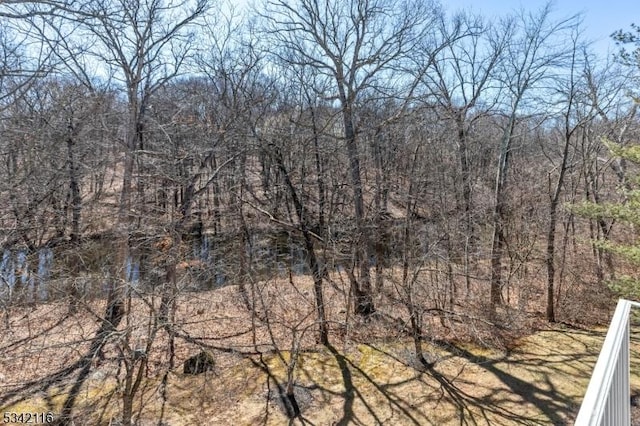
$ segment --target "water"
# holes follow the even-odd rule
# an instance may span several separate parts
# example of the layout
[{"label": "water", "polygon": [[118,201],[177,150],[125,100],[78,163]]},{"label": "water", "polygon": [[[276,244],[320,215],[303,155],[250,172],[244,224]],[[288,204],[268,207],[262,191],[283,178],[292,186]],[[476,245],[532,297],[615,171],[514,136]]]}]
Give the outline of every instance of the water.
[{"label": "water", "polygon": [[17,254],[16,272],[20,273],[20,281],[23,286],[28,283],[29,279],[29,272],[28,268],[29,266],[27,260],[27,256],[26,251],[20,250]]},{"label": "water", "polygon": [[53,264],[53,251],[49,248],[44,248],[39,250],[38,255],[39,260],[38,263],[38,269],[37,273],[38,281],[38,297],[42,300],[48,300],[48,292],[47,283],[50,277],[51,271]]},{"label": "water", "polygon": [[289,245],[291,258],[290,261],[290,266],[293,273],[297,275],[302,275],[309,274],[310,272],[308,267],[308,263],[306,257],[306,250],[305,250],[299,246]]},{"label": "water", "polygon": [[216,287],[221,287],[227,283],[227,275],[224,271],[223,265],[224,261],[223,257],[216,253],[215,247],[215,243],[208,234],[202,234],[200,239],[196,238],[193,242],[193,259],[202,261],[206,270],[202,279],[202,281],[211,283]]},{"label": "water", "polygon": [[139,291],[140,280],[140,276],[141,262],[139,256],[128,255],[125,264],[125,273],[126,281],[131,284],[131,287]]},{"label": "water", "polygon": [[204,262],[210,261],[211,255],[211,244],[209,236],[206,234],[204,234],[201,239],[200,245],[196,239],[194,242],[194,258],[198,258]]},{"label": "water", "polygon": [[33,270],[29,262],[30,258],[27,251],[23,249],[15,250],[5,249],[2,254],[2,258],[0,261],[0,296],[7,297],[12,294],[17,290],[17,286],[21,290],[19,296],[25,296],[27,300],[33,300],[33,298],[40,300],[47,300],[49,296],[47,285],[50,279],[54,256],[53,251],[49,248],[42,248],[37,251],[37,269]]},{"label": "water", "polygon": [[[1,252],[0,261],[0,298],[19,297],[26,300],[48,301],[52,296],[51,284],[53,277],[54,262],[56,257],[54,249],[45,247],[30,255],[26,249],[6,249]],[[276,243],[267,236],[254,234],[251,241],[245,247],[247,256],[252,262],[250,266],[255,273],[276,274],[284,276],[290,272],[297,275],[307,275],[309,271],[305,248],[291,236],[285,236]],[[228,241],[220,242],[209,234],[202,234],[201,238],[194,238],[190,243],[191,247],[189,257],[193,260],[199,260],[203,265],[192,274],[196,288],[221,287],[230,283],[229,277],[237,274],[237,260],[232,252],[232,244]],[[150,272],[154,266],[138,252],[132,251],[123,264],[126,279],[133,288],[140,288],[146,280],[157,281]],[[100,287],[104,287],[105,292],[109,287],[109,266],[102,264],[103,271],[90,271],[100,273],[103,277],[96,290],[100,293]],[[74,279],[76,277],[57,277]]]},{"label": "water", "polygon": [[11,251],[7,249],[3,253],[2,260],[0,263],[0,278],[4,288],[5,286],[7,291],[11,290],[15,284],[15,266],[11,255]]}]

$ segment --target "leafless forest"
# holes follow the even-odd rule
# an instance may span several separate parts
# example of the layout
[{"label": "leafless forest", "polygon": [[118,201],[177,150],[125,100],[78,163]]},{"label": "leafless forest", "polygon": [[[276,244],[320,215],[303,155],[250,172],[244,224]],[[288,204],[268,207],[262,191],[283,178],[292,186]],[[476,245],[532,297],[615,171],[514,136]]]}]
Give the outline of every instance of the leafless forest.
[{"label": "leafless forest", "polygon": [[117,383],[115,419],[126,425],[135,424],[142,409],[136,398],[153,377],[159,399],[170,374],[199,351],[223,362],[275,353],[287,367],[282,390],[289,399],[290,417],[300,416],[295,390],[299,354],[323,346],[333,351],[352,342],[406,338],[414,367],[428,372],[436,362],[424,342],[466,341],[500,349],[545,323],[585,325],[607,322],[613,296],[606,282],[630,267],[601,248],[596,241],[631,241],[636,231],[611,219],[578,215],[573,205],[625,201],[616,189],[634,186],[632,165],[612,156],[603,141],[622,146],[640,141],[636,94],[639,68],[630,56],[603,57],[595,54],[584,36],[580,16],[559,16],[552,9],[514,11],[494,20],[467,12],[455,13],[429,0],[264,0],[242,12],[207,0],[48,0],[38,1],[4,0],[0,10],[0,406],[8,406],[54,388],[65,390],[56,416],[62,424],[85,424],[77,403],[79,392],[99,371],[110,371]]}]

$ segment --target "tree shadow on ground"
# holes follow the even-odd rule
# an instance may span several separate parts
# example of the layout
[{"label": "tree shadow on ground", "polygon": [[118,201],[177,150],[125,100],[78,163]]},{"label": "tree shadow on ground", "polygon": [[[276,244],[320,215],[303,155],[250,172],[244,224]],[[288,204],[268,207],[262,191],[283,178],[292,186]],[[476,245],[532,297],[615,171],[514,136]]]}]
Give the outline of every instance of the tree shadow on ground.
[{"label": "tree shadow on ground", "polygon": [[[103,319],[101,325],[90,340],[90,347],[79,359],[71,364],[43,377],[29,381],[11,390],[0,397],[0,405],[8,406],[26,401],[39,395],[44,395],[48,410],[56,413],[56,407],[49,393],[51,389],[59,385],[65,389],[59,393],[66,395],[61,411],[56,415],[56,419],[52,424],[64,425],[73,423],[72,416],[76,401],[85,382],[91,371],[93,360],[100,355],[103,348],[115,327],[113,323]],[[43,332],[49,332],[57,326],[61,326],[68,316],[58,321],[55,326],[49,328]],[[78,373],[73,380],[73,384],[69,385],[68,381],[77,371]]]},{"label": "tree shadow on ground", "polygon": [[[45,376],[22,383],[21,385],[7,391],[2,395],[0,395],[0,405],[7,406],[25,401],[40,392],[45,392],[51,387],[67,378],[80,368],[83,360],[79,360],[71,364]],[[20,339],[2,348],[2,351],[7,351],[12,348],[47,335],[57,328],[62,326],[70,318],[66,314],[52,325],[36,334]]]},{"label": "tree shadow on ground", "polygon": [[[358,352],[341,352],[329,345],[299,366],[297,385],[313,395],[312,409],[308,412],[287,404],[284,381],[277,367],[269,367],[271,356],[265,355],[244,357],[263,373],[268,390],[264,411],[259,420],[264,424],[275,421],[269,402],[281,402],[288,424],[314,425],[322,423],[311,414],[313,407],[333,414],[332,424],[344,426],[349,424],[360,425],[386,424],[421,425],[455,424],[464,425],[492,424],[566,424],[576,413],[579,403],[575,385],[571,392],[559,385],[559,375],[587,382],[600,347],[602,333],[585,333],[585,339],[554,330],[545,332],[548,345],[540,348],[530,343],[504,354],[483,355],[460,344],[443,341],[432,342],[443,352],[438,356],[439,362],[431,369],[420,368],[408,356],[411,352],[406,345],[371,344],[358,346]],[[60,424],[70,424],[77,397],[91,370],[91,362],[105,341],[108,330],[101,328],[95,332],[90,348],[83,357],[72,365],[22,389],[22,394],[14,392],[12,398],[26,394],[32,397],[41,391],[73,379],[62,391],[65,398]],[[570,349],[554,343],[562,336]],[[7,395],[0,397],[0,403],[10,399]],[[209,386],[218,386],[212,381]]]},{"label": "tree shadow on ground", "polygon": [[484,420],[485,424],[492,424],[492,419],[488,416],[490,414],[503,419],[511,424],[531,424],[529,419],[508,408],[513,403],[505,396],[499,397],[499,390],[487,396],[480,397],[472,395],[463,389],[461,385],[473,386],[477,387],[477,383],[472,383],[461,377],[464,371],[464,366],[455,374],[451,375],[442,373],[437,370],[437,365],[430,369],[426,369],[415,362],[404,360],[376,346],[369,345],[370,348],[403,364],[408,367],[416,369],[416,380],[421,382],[425,387],[434,389],[439,396],[434,398],[439,406],[445,399],[456,408],[457,416],[456,423],[462,425],[477,425],[479,420]]},{"label": "tree shadow on ground", "polygon": [[479,355],[461,345],[445,341],[434,341],[434,345],[445,351],[433,369],[422,368],[409,358],[374,345],[364,345],[387,359],[389,364],[400,363],[415,371],[415,380],[421,382],[423,387],[422,408],[402,401],[402,383],[387,383],[377,382],[349,359],[332,348],[328,348],[339,363],[346,389],[344,407],[340,424],[346,424],[353,420],[354,399],[361,397],[351,378],[354,374],[369,381],[371,385],[402,413],[405,424],[423,424],[442,421],[429,419],[424,407],[440,407],[451,403],[456,414],[445,422],[463,425],[490,424],[544,424],[563,425],[575,416],[579,405],[579,397],[576,382],[587,383],[600,348],[602,333],[583,333],[594,339],[589,343],[575,336],[564,336],[575,341],[568,349],[553,345],[554,338],[550,339],[551,345],[538,350],[534,343],[525,348],[495,356]]},{"label": "tree shadow on ground", "polygon": [[427,419],[414,409],[403,395],[399,395],[392,391],[394,387],[400,387],[408,382],[407,380],[401,380],[397,382],[382,384],[377,382],[373,377],[358,366],[349,358],[340,353],[333,346],[327,345],[328,349],[335,359],[341,372],[343,384],[345,389],[342,395],[344,399],[342,417],[334,424],[342,426],[352,423],[366,425],[366,422],[358,418],[354,412],[353,408],[356,398],[364,405],[367,411],[379,425],[385,424],[385,419],[381,419],[379,415],[376,411],[376,406],[368,401],[364,393],[355,384],[353,378],[355,372],[358,377],[363,379],[371,385],[379,392],[394,410],[398,412],[404,417],[403,423],[409,425],[422,425]]},{"label": "tree shadow on ground", "polygon": [[[317,388],[316,386],[305,387],[299,385],[295,385],[293,397],[286,394],[286,385],[280,381],[272,371],[262,355],[260,355],[259,360],[249,358],[253,365],[259,369],[265,374],[267,378],[266,382],[267,386],[267,400],[265,406],[265,413],[263,418],[263,422],[266,426],[269,418],[269,404],[270,400],[274,400],[288,419],[288,425],[293,425],[296,419],[303,425],[315,426],[315,424],[303,415],[304,407],[308,402],[306,400],[304,405],[300,404],[300,389],[313,390]],[[271,387],[273,385],[276,387],[273,391]]]},{"label": "tree shadow on ground", "polygon": [[[550,360],[548,355],[532,356],[525,358],[512,359],[509,354],[495,359],[475,354],[460,346],[446,341],[436,341],[437,345],[454,355],[461,357],[478,367],[490,373],[506,386],[509,392],[520,397],[523,402],[531,404],[541,413],[545,420],[540,419],[539,423],[562,425],[567,423],[567,418],[573,418],[578,408],[574,398],[565,394],[556,388],[553,378],[560,374],[569,375],[560,365],[572,365],[579,363],[594,364],[586,359],[594,360],[595,352],[586,349],[581,353],[562,353],[558,352],[559,358]],[[458,404],[469,404],[474,406],[481,412],[483,417],[487,419],[487,413],[495,414],[514,424],[531,424],[532,420],[517,414],[500,403],[497,394],[506,390],[496,390],[480,398],[470,396],[455,386],[454,382],[435,371],[431,374]],[[515,367],[515,363],[520,368],[532,367],[538,376],[536,380],[528,380],[509,373],[510,367]],[[581,372],[577,369],[570,374],[586,379],[590,373],[589,369]],[[465,410],[461,410],[461,417],[464,417]]]}]

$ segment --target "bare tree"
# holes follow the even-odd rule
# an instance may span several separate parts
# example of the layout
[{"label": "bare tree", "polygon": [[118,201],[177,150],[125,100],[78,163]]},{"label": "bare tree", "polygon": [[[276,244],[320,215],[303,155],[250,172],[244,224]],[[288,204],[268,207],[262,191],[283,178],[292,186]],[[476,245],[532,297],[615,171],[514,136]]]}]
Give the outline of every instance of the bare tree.
[{"label": "bare tree", "polygon": [[[548,322],[555,322],[556,318],[555,309],[555,256],[556,246],[555,239],[559,205],[563,188],[565,184],[565,177],[571,166],[572,160],[571,146],[575,134],[581,127],[595,116],[595,109],[588,104],[588,91],[584,79],[586,72],[581,72],[589,63],[585,60],[587,55],[584,47],[579,45],[579,26],[575,25],[572,31],[571,36],[572,47],[570,53],[570,60],[567,71],[567,75],[559,79],[559,85],[558,89],[562,111],[561,116],[561,129],[559,138],[561,145],[560,163],[553,168],[558,170],[555,183],[551,183],[551,172],[549,176],[549,222],[547,232],[546,261],[547,271],[547,295],[546,314]],[[582,53],[585,58],[580,58]]]},{"label": "bare tree", "polygon": [[[117,242],[116,256],[113,260],[109,298],[102,325],[97,334],[95,348],[101,348],[105,340],[119,324],[126,313],[127,281],[125,265],[130,256],[130,238],[135,228],[139,228],[144,218],[146,180],[142,178],[146,170],[142,154],[145,150],[150,97],[157,91],[180,74],[191,53],[194,23],[208,10],[208,0],[175,2],[156,0],[148,2],[110,1],[95,0],[81,4],[71,2],[23,3],[24,16],[34,26],[41,25],[39,33],[44,43],[54,40],[65,40],[57,46],[57,58],[85,85],[92,89],[97,79],[89,77],[88,64],[97,64],[102,74],[108,76],[114,88],[124,95],[126,112],[119,150],[123,156],[122,181],[113,231]],[[73,215],[72,222],[79,222],[77,177],[73,146],[73,124],[69,129],[67,158]],[[131,398],[123,398],[123,424],[131,424]],[[73,398],[69,397],[64,414],[68,415]],[[132,363],[140,370],[145,364]],[[76,239],[77,228],[73,233]],[[134,375],[133,370],[126,372]]]},{"label": "bare tree", "polygon": [[355,313],[367,316],[375,311],[369,268],[369,237],[366,225],[365,196],[361,173],[361,156],[358,144],[358,109],[367,96],[387,96],[393,91],[394,69],[400,61],[421,46],[425,32],[425,27],[436,8],[424,2],[407,2],[391,0],[353,0],[348,2],[307,0],[301,0],[293,3],[277,0],[267,2],[262,13],[266,21],[266,32],[277,42],[276,55],[290,66],[299,67],[312,66],[332,81],[331,92],[319,95],[336,102],[340,108],[345,142],[349,160],[349,176],[352,189],[356,236],[355,260],[359,269],[359,279],[352,282],[352,291],[355,297]]},{"label": "bare tree", "polygon": [[[136,221],[140,221],[144,206],[144,180],[137,181],[139,204],[134,208],[132,204],[134,168],[138,167],[141,173],[144,169],[143,160],[138,153],[145,149],[145,127],[151,95],[181,72],[181,68],[189,55],[191,38],[190,27],[209,8],[205,0],[167,4],[163,1],[141,2],[111,2],[96,0],[80,6],[72,3],[35,3],[31,10],[36,11],[38,6],[60,8],[63,13],[26,13],[29,18],[36,16],[46,24],[39,34],[46,39],[64,39],[56,55],[74,75],[84,77],[80,80],[88,86],[94,82],[85,68],[90,57],[115,82],[115,86],[125,94],[127,115],[122,137],[123,175],[115,230],[120,246],[114,264],[113,284],[105,320],[109,327],[116,327],[122,317],[124,306],[124,287],[116,278],[128,256],[128,238]],[[39,23],[32,19],[34,25]]]},{"label": "bare tree", "polygon": [[13,102],[19,99],[29,87],[39,79],[44,78],[51,70],[52,64],[52,57],[55,51],[55,43],[45,43],[37,39],[31,31],[20,26],[17,20],[3,20],[0,24],[0,111]]},{"label": "bare tree", "polygon": [[464,249],[464,264],[466,276],[467,295],[470,290],[469,259],[476,246],[476,233],[473,216],[472,177],[469,142],[470,134],[476,120],[495,112],[500,92],[496,87],[495,77],[496,71],[511,33],[508,27],[503,31],[497,31],[479,17],[465,14],[452,17],[450,23],[442,19],[441,31],[449,42],[436,56],[428,72],[424,76],[425,84],[431,93],[427,93],[427,98],[438,106],[438,112],[453,123],[460,170],[460,189],[462,197],[456,196],[459,210],[463,215]]},{"label": "bare tree", "polygon": [[554,22],[551,17],[551,6],[549,3],[536,14],[520,13],[516,20],[505,21],[501,30],[509,35],[510,42],[506,48],[504,57],[500,64],[498,77],[505,91],[505,123],[502,128],[494,195],[493,228],[493,238],[491,254],[491,283],[490,300],[493,307],[502,303],[502,260],[506,243],[504,228],[507,221],[508,211],[507,201],[509,169],[516,133],[516,124],[521,116],[535,112],[535,103],[529,94],[536,93],[540,96],[545,82],[552,78],[554,67],[560,66],[566,57],[566,50],[555,47],[554,40],[562,36],[575,25],[576,16]]}]

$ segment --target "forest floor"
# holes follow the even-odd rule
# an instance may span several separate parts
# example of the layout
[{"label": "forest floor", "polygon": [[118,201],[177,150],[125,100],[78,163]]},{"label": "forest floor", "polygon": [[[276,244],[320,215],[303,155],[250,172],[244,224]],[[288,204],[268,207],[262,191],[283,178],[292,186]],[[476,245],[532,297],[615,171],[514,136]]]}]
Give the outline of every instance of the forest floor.
[{"label": "forest floor", "polygon": [[[496,349],[457,337],[454,328],[425,342],[425,353],[436,365],[431,369],[417,368],[410,336],[391,332],[392,323],[374,319],[368,324],[352,323],[353,331],[336,328],[331,336],[332,346],[315,345],[312,328],[291,329],[292,318],[304,318],[305,304],[274,295],[280,286],[274,283],[273,293],[265,286],[260,289],[270,302],[271,332],[263,326],[251,327],[252,317],[242,306],[235,287],[185,295],[176,315],[181,333],[209,344],[217,362],[214,370],[200,375],[183,375],[182,362],[202,348],[177,338],[175,367],[166,374],[167,340],[161,331],[155,338],[149,363],[134,403],[134,418],[139,425],[268,425],[291,424],[326,425],[506,425],[571,424],[578,410],[604,337],[605,329],[538,324],[536,330]],[[105,362],[92,362],[90,372],[80,381],[78,369],[70,369],[90,348],[104,301],[87,302],[75,315],[68,315],[66,303],[52,303],[11,313],[0,334],[0,412],[61,412],[75,384],[74,424],[114,424],[121,407],[123,365],[116,350],[107,348]],[[286,382],[286,363],[290,361],[293,331],[301,335],[294,390],[301,413],[297,419],[288,419],[281,394]],[[126,337],[130,348],[140,347],[145,341],[145,303],[135,298],[127,324],[137,324]],[[640,395],[640,333],[632,335],[632,395]],[[327,313],[330,319],[345,314],[337,301],[341,293],[327,291],[327,305],[336,307]],[[308,282],[298,287],[300,300],[309,298]]]}]

